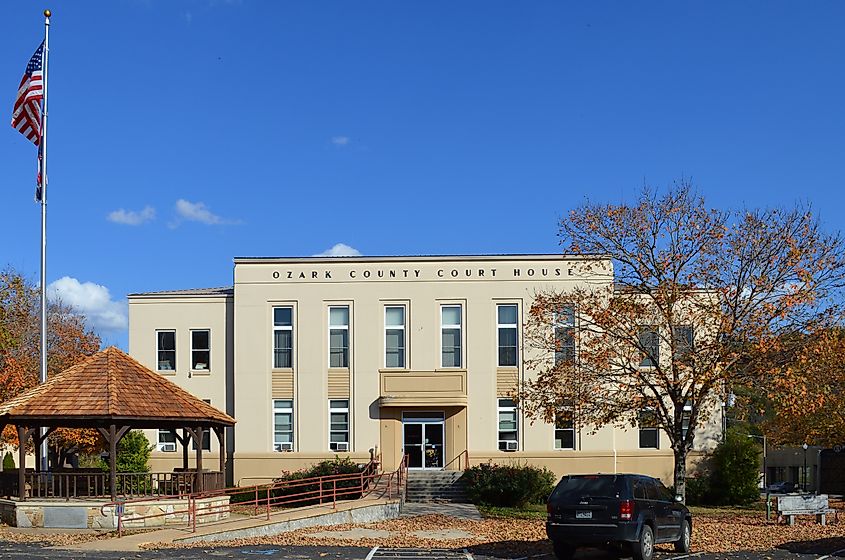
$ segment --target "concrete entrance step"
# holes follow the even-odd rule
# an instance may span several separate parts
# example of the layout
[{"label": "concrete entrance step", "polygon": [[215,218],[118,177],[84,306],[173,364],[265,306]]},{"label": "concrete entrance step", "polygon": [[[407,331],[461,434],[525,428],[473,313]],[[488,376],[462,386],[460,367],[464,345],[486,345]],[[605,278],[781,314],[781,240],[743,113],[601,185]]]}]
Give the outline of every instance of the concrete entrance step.
[{"label": "concrete entrance step", "polygon": [[420,471],[409,471],[407,481],[406,498],[408,502],[456,502],[460,503],[468,501],[465,493],[465,489],[461,479],[464,471],[434,471],[422,470]]}]

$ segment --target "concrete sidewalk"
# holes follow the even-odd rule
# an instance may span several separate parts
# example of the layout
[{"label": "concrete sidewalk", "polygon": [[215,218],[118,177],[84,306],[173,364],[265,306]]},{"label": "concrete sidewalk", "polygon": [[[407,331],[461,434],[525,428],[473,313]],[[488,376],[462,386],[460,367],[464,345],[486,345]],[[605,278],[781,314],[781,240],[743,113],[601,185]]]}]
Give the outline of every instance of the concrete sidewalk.
[{"label": "concrete sidewalk", "polygon": [[148,543],[162,543],[169,544],[222,541],[235,539],[274,535],[306,527],[327,526],[350,523],[364,523],[399,517],[399,501],[374,498],[364,498],[359,500],[338,502],[336,508],[329,504],[309,506],[271,513],[269,521],[264,515],[254,516],[236,515],[227,520],[198,526],[196,533],[187,528],[169,528],[127,535],[119,538],[102,539],[74,545],[50,548],[57,549],[79,551],[113,551],[134,552],[142,550],[141,546]]}]

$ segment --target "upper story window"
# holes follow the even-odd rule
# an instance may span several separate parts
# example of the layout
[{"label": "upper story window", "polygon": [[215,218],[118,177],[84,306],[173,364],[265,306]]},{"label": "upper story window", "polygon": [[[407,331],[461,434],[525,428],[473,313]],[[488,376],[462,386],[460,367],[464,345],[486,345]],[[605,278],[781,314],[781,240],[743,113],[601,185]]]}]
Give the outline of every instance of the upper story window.
[{"label": "upper story window", "polygon": [[210,330],[206,329],[199,330],[191,330],[191,369],[195,371],[206,371],[210,370]]},{"label": "upper story window", "polygon": [[447,368],[450,367],[462,368],[462,307],[459,305],[443,305],[441,308],[441,367]]},{"label": "upper story window", "polygon": [[294,440],[294,427],[293,400],[286,399],[284,400],[273,400],[273,437],[274,451],[292,451]]},{"label": "upper story window", "polygon": [[499,304],[497,307],[497,327],[498,349],[498,366],[503,367],[510,367],[517,366],[518,361],[518,306],[515,304]]},{"label": "upper story window", "polygon": [[498,399],[498,449],[504,451],[516,451],[518,448],[518,421],[516,403],[511,399]]},{"label": "upper story window", "polygon": [[329,367],[334,368],[349,368],[349,306],[334,306],[329,308]]},{"label": "upper story window", "polygon": [[575,440],[574,415],[572,409],[565,409],[557,412],[555,416],[555,436],[554,449],[575,449]]},{"label": "upper story window", "polygon": [[659,449],[659,431],[657,419],[655,411],[651,409],[647,409],[640,412],[639,419],[639,448],[648,448]]},{"label": "upper story window", "polygon": [[349,450],[349,400],[329,400],[329,420],[330,424],[329,439],[329,444],[330,450],[344,452]]},{"label": "upper story window", "polygon": [[554,315],[555,355],[555,365],[574,361],[576,357],[576,346],[574,333],[575,323],[575,309],[573,305],[568,304],[560,307]]},{"label": "upper story window", "polygon": [[639,343],[643,356],[639,366],[644,367],[651,367],[656,366],[659,362],[659,349],[660,343],[658,326],[645,326],[640,328]]},{"label": "upper story window", "polygon": [[157,331],[157,371],[172,371],[176,369],[176,330],[168,330],[166,331]]},{"label": "upper story window", "polygon": [[289,306],[285,307],[273,307],[273,368],[293,368],[293,308]]},{"label": "upper story window", "polygon": [[675,357],[681,359],[691,352],[692,352],[694,343],[694,328],[690,325],[679,325],[672,328],[675,351]]},{"label": "upper story window", "polygon": [[385,306],[385,368],[406,368],[406,338],[405,333],[406,329],[405,306]]}]

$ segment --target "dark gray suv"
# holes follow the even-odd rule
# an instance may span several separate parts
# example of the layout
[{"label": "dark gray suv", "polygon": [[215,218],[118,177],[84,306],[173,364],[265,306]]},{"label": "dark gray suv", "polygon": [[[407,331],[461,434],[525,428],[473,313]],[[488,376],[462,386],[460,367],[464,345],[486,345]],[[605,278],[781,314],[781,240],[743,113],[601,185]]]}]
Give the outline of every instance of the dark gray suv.
[{"label": "dark gray suv", "polygon": [[555,554],[559,560],[569,560],[577,547],[587,545],[620,544],[629,549],[635,560],[651,560],[656,543],[673,543],[677,552],[689,552],[693,518],[686,506],[679,502],[659,480],[644,475],[630,474],[568,475],[562,478],[548,500],[547,534],[553,543]]}]

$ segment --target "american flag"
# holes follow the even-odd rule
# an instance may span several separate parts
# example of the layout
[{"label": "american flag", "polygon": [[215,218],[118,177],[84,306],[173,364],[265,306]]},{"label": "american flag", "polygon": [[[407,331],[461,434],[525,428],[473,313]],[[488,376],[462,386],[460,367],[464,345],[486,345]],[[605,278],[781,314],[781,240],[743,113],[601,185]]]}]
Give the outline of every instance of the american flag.
[{"label": "american flag", "polygon": [[42,64],[43,60],[44,43],[43,41],[31,58],[21,81],[14,106],[11,125],[36,145],[40,145],[42,116],[41,105],[44,96]]}]

